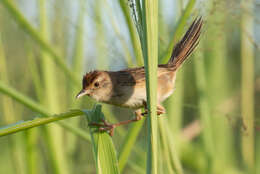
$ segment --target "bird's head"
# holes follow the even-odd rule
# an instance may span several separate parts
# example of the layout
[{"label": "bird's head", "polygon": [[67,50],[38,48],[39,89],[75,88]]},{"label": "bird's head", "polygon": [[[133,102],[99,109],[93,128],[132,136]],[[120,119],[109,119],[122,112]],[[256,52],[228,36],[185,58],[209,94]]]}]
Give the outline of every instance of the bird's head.
[{"label": "bird's head", "polygon": [[109,75],[108,72],[104,71],[96,71],[97,70],[87,73],[83,76],[82,83],[82,90],[80,91],[76,97],[77,98],[79,98],[85,95],[86,95],[98,101],[102,101],[107,99],[110,95],[112,88],[112,83]]}]

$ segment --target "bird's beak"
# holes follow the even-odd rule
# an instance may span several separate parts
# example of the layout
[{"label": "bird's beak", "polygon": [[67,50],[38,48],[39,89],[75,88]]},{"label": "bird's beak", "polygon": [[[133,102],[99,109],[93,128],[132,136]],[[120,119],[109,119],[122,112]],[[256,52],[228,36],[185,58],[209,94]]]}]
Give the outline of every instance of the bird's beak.
[{"label": "bird's beak", "polygon": [[87,90],[83,89],[77,94],[76,99],[77,99],[87,94]]}]

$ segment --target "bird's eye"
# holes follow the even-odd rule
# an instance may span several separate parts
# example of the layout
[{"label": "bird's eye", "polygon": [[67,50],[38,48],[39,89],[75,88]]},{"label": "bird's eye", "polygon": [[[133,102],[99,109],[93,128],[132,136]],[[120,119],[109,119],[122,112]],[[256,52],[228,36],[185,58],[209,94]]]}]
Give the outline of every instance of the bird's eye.
[{"label": "bird's eye", "polygon": [[94,85],[95,87],[99,87],[99,82],[95,82]]}]

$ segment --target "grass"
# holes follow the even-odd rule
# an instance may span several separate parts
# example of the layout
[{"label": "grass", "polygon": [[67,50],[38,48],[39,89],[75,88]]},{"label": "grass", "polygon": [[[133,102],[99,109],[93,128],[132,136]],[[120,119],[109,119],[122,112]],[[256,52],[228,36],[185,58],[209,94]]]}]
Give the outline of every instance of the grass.
[{"label": "grass", "polygon": [[9,13],[17,22],[21,27],[24,30],[38,43],[44,50],[50,54],[51,58],[53,58],[55,62],[59,65],[64,72],[71,79],[73,83],[78,84],[79,84],[79,80],[75,76],[69,69],[62,59],[53,49],[41,36],[30,24],[23,16],[15,7],[12,2],[11,2],[7,0],[0,1],[10,13]]},{"label": "grass", "polygon": [[[115,149],[111,138],[106,132],[100,132],[97,127],[90,127],[91,136],[92,142],[92,147],[94,155],[96,167],[96,173],[105,174],[117,174],[119,173],[118,162]],[[86,110],[84,111],[86,115],[89,124],[90,122],[98,123],[102,122],[105,118],[102,112],[101,111],[101,105],[96,105],[91,112]]]},{"label": "grass", "polygon": [[241,107],[242,105],[241,111],[243,119],[243,123],[245,127],[242,137],[242,153],[245,164],[250,172],[254,172],[255,166],[255,155],[254,122],[254,114],[255,116],[254,109],[254,53],[254,49],[252,43],[251,45],[247,35],[253,35],[254,29],[254,18],[247,12],[253,10],[251,6],[253,5],[253,1],[245,3],[244,1],[242,4],[242,8],[243,10],[241,18],[241,30],[245,32],[241,32],[241,59],[242,63],[241,82]]},{"label": "grass", "polygon": [[[140,0],[96,1],[70,1],[66,2],[37,0],[35,6],[31,3],[2,0],[0,4],[0,78],[0,154],[0,173],[80,173],[167,173],[171,174],[202,173],[259,173],[259,151],[256,147],[259,143],[259,132],[255,129],[258,125],[259,85],[258,50],[252,45],[259,46],[256,39],[258,14],[252,11],[253,2],[242,3],[241,7],[228,1],[221,0],[203,1],[190,0],[185,3],[179,0],[153,1]],[[128,126],[117,128],[112,138],[105,132],[98,132],[96,127],[88,127],[88,123],[105,117],[110,123],[128,119],[134,114],[130,111],[104,105],[94,105],[94,101],[87,97],[77,101],[73,98],[79,90],[82,76],[85,72],[98,68],[107,70],[122,69],[128,67],[143,66],[143,62],[146,69],[149,101],[148,107],[151,115],[147,118]],[[156,71],[157,63],[167,63],[174,46],[185,32],[192,20],[202,14],[205,21],[199,46],[178,73],[175,92],[164,104],[167,114],[157,117],[155,113],[156,109]],[[254,6],[255,12],[260,7]],[[93,108],[88,110],[78,108]],[[121,63],[114,63],[119,59]]]},{"label": "grass", "polygon": [[57,115],[49,116],[51,117],[36,118],[32,120],[26,121],[20,121],[16,123],[12,124],[9,124],[9,125],[5,127],[1,127],[0,132],[0,137],[3,136],[9,135],[20,131],[24,131],[24,130],[42,125],[48,124],[52,122],[54,122],[65,119],[73,117],[80,116],[84,113],[83,112],[79,110],[75,110],[64,113]]},{"label": "grass", "polygon": [[[45,108],[31,99],[25,96],[14,89],[6,85],[0,81],[0,91],[13,99],[27,107],[36,112],[40,114],[39,116],[51,116],[51,115],[48,111],[44,109]],[[63,122],[59,122],[58,124],[75,134],[82,137],[82,138],[87,140],[88,142],[89,140],[89,135],[84,131],[79,128],[71,126],[72,125]]]},{"label": "grass", "polygon": [[[196,76],[196,84],[199,96],[200,96],[199,101],[199,111],[201,119],[202,124],[205,128],[206,131],[203,132],[203,141],[205,148],[205,149],[207,156],[209,169],[212,164],[213,157],[214,153],[214,142],[213,138],[212,121],[210,117],[209,118],[210,113],[209,104],[206,88],[207,84],[206,82],[205,69],[204,57],[202,52],[201,51],[197,51],[195,55],[194,65]],[[203,43],[200,44],[203,45]]]},{"label": "grass", "polygon": [[151,173],[156,174],[158,173],[158,156],[159,158],[158,151],[158,135],[157,110],[156,105],[157,107],[157,77],[158,55],[158,1],[152,1],[144,0],[142,3],[143,10],[142,8],[143,30],[143,37],[142,44],[144,61],[146,76],[146,91],[147,97],[148,119],[148,139],[147,143],[148,147],[147,156],[147,174]]}]

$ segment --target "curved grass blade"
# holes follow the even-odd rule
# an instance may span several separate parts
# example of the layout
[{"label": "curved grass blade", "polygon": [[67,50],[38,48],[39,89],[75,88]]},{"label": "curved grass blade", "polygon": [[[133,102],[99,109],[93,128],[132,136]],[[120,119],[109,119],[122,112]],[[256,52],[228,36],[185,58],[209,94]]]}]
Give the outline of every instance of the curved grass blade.
[{"label": "curved grass blade", "polygon": [[[46,116],[44,117],[53,116],[49,112],[45,110],[42,106],[26,96],[25,96],[14,89],[12,88],[0,81],[0,93],[6,94],[7,95],[18,102],[24,105],[30,109],[42,115],[40,116]],[[79,128],[72,126],[71,125],[64,122],[58,122],[58,124],[59,124],[63,127],[84,139],[88,141],[90,141],[90,139],[89,134],[88,134],[83,130]]]},{"label": "curved grass blade", "polygon": [[73,110],[68,112],[56,115],[51,116],[49,117],[45,117],[41,118],[39,117],[29,121],[20,121],[16,123],[12,124],[2,127],[0,127],[0,137],[8,135],[31,128],[46,124],[60,120],[62,120],[68,118],[79,116],[83,115],[83,112],[80,110]]}]

